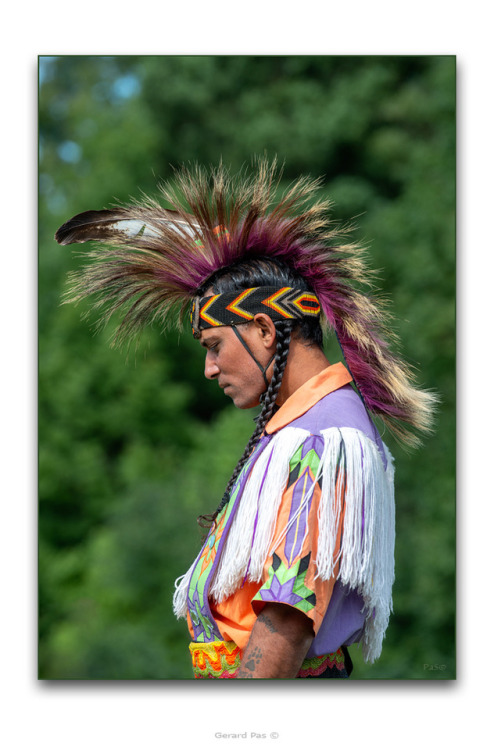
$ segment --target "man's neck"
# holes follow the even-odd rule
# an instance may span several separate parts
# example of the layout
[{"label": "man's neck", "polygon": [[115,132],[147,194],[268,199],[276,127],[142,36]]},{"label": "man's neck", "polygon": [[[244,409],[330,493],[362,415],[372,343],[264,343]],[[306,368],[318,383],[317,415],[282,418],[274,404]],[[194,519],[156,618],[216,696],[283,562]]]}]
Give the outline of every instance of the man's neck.
[{"label": "man's neck", "polygon": [[307,381],[321,372],[328,367],[330,363],[321,348],[316,345],[296,339],[292,339],[286,366],[283,376],[282,382],[276,403],[281,405],[297,390]]}]

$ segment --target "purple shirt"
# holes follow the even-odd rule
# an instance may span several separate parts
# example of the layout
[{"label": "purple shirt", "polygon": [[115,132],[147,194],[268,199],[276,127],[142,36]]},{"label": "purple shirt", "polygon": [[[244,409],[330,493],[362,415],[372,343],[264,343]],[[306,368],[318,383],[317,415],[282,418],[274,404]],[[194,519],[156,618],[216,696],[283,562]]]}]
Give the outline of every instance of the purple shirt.
[{"label": "purple shirt", "polygon": [[[303,415],[291,422],[289,426],[307,430],[313,435],[320,435],[321,431],[334,427],[342,427],[353,428],[360,431],[376,443],[386,467],[386,461],[382,441],[359,396],[349,383],[325,396]],[[363,598],[356,592],[336,581],[328,607],[322,623],[307,655],[308,658],[335,652],[339,647],[359,641],[362,635],[365,619],[363,612]]]}]

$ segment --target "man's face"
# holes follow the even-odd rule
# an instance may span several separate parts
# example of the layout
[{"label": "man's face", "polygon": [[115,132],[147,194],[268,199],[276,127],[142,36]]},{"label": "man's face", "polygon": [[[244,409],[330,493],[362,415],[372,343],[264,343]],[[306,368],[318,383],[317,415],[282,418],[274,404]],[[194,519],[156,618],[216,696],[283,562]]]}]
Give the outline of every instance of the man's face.
[{"label": "man's face", "polygon": [[[217,380],[219,385],[232,400],[236,407],[242,409],[251,408],[259,404],[260,395],[265,391],[266,386],[260,369],[238,339],[230,326],[222,326],[203,330],[200,339],[201,345],[206,348],[205,377],[212,380]],[[246,342],[258,361],[265,367],[270,358],[261,342],[259,333],[254,324],[238,326],[239,333]]]}]

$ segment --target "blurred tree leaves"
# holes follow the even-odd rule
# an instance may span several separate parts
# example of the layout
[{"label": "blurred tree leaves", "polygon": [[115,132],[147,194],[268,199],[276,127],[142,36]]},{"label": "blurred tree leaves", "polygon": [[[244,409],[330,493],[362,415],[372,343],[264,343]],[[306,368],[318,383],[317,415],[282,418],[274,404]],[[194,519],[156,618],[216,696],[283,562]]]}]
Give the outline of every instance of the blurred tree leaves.
[{"label": "blurred tree leaves", "polygon": [[[409,456],[387,438],[397,462],[397,536],[395,608],[379,663],[365,666],[355,649],[355,679],[446,679],[455,675],[455,147],[455,61],[454,57],[188,56],[86,57],[40,58],[39,148],[39,674],[43,679],[190,679],[186,624],[174,620],[171,605],[175,579],[187,569],[201,542],[195,518],[214,509],[253,427],[252,414],[236,411],[216,386],[203,378],[203,353],[188,333],[148,331],[138,351],[120,352],[107,347],[111,331],[94,332],[94,317],[80,321],[88,306],[60,306],[67,271],[84,262],[52,240],[56,228],[75,213],[155,192],[157,182],[183,161],[224,162],[236,170],[264,152],[283,161],[285,186],[301,172],[324,177],[324,192],[335,202],[334,217],[358,224],[356,235],[367,243],[372,267],[380,269],[380,287],[392,304],[404,356],[417,368],[419,382],[442,396],[436,430],[421,450]],[[331,358],[340,357],[333,340],[327,343]],[[444,671],[425,670],[430,663],[445,664]]]}]

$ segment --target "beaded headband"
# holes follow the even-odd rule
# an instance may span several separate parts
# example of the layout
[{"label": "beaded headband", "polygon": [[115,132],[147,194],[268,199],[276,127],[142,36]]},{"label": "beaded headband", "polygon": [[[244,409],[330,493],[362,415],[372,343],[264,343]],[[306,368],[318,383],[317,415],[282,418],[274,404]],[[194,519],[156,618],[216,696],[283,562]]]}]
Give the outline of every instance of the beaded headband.
[{"label": "beaded headband", "polygon": [[200,298],[194,298],[191,308],[190,318],[194,337],[199,338],[202,329],[220,326],[234,326],[248,322],[258,313],[266,313],[274,321],[281,321],[306,317],[317,318],[320,313],[320,304],[315,294],[307,291],[286,286],[282,287],[262,286],[243,290],[223,293]]}]

